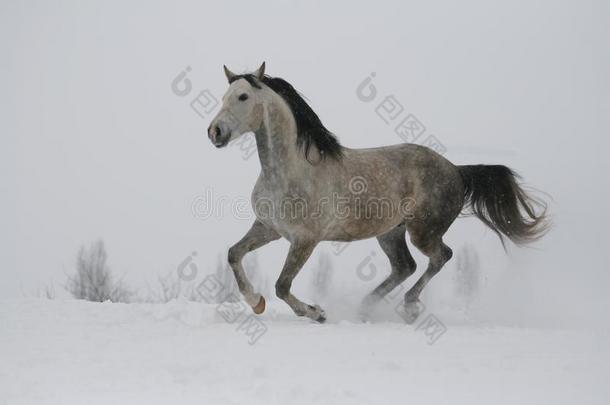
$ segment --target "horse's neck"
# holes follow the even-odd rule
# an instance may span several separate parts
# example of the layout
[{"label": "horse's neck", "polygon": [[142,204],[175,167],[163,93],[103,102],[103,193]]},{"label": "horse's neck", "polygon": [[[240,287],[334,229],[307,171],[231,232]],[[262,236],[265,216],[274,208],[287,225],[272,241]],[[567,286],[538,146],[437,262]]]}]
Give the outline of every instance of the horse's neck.
[{"label": "horse's neck", "polygon": [[275,99],[265,105],[263,121],[260,129],[255,132],[257,145],[263,176],[272,182],[277,182],[278,186],[285,184],[292,178],[302,173],[306,161],[298,149],[296,141],[297,137],[296,124],[289,108],[283,100]]}]

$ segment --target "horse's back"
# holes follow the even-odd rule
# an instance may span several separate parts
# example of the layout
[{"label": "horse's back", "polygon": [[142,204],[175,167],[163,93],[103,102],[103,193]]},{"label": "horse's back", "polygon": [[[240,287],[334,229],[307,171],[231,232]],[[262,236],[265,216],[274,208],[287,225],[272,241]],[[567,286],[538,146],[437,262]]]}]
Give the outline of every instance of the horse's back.
[{"label": "horse's back", "polygon": [[357,149],[344,148],[344,156],[347,166],[361,165],[368,166],[388,166],[402,172],[410,177],[414,177],[423,181],[428,181],[444,183],[449,182],[461,186],[461,179],[458,168],[451,162],[440,154],[429,148],[415,144],[405,143],[380,147]]},{"label": "horse's back", "polygon": [[[384,185],[378,188],[378,192],[382,193],[397,186],[402,188],[403,194],[400,198],[412,198],[415,203],[413,207],[413,217],[409,221],[416,227],[438,226],[443,227],[448,226],[459,213],[463,205],[464,187],[458,167],[441,155],[429,148],[419,145],[407,143],[374,148],[360,149],[346,149],[345,158],[348,169],[355,172],[362,172],[363,168],[371,173],[367,178],[378,179]],[[388,182],[383,182],[382,177],[392,180]]]}]

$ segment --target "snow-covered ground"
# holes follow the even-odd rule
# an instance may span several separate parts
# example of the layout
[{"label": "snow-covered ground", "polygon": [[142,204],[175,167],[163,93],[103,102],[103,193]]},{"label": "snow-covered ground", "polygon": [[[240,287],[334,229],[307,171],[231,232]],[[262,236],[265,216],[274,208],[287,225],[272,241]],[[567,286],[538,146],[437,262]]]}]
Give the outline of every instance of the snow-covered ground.
[{"label": "snow-covered ground", "polygon": [[440,330],[430,317],[427,324],[406,325],[398,319],[367,323],[334,319],[330,310],[328,323],[321,325],[293,316],[282,302],[272,301],[258,324],[250,324],[249,312],[242,312],[239,305],[232,308],[176,300],[167,304],[102,304],[78,301],[21,300],[0,302],[0,403],[13,404],[51,403],[88,404],[132,403],[229,404],[347,403],[352,404],[390,403],[445,404],[479,403],[502,404],[606,404],[610,398],[610,359],[609,330],[577,330],[535,329],[443,324]]}]

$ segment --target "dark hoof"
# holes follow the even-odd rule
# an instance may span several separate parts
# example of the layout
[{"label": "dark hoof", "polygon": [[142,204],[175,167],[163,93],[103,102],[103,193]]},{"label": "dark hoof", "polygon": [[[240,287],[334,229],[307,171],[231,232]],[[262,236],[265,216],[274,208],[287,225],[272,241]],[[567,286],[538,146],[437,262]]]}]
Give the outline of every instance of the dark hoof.
[{"label": "dark hoof", "polygon": [[266,307],[266,303],[264,298],[265,297],[261,296],[259,302],[256,306],[252,307],[254,313],[258,315],[263,313],[264,312]]},{"label": "dark hoof", "polygon": [[[326,320],[326,314],[324,310],[318,305],[308,305],[310,313],[307,316],[311,319],[319,323],[324,323]],[[314,312],[313,314],[310,312]]]},{"label": "dark hoof", "polygon": [[403,320],[408,324],[413,324],[417,319],[423,310],[424,309],[423,304],[419,301],[415,301],[413,302],[405,302],[404,304],[397,308],[397,311]]}]

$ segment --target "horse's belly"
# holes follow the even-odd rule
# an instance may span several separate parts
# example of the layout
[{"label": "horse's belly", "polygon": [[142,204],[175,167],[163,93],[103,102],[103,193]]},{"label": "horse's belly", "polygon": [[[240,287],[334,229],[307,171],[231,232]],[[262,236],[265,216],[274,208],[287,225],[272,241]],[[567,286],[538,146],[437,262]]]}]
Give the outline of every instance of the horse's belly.
[{"label": "horse's belly", "polygon": [[391,217],[382,219],[353,219],[349,221],[339,221],[330,224],[326,228],[322,239],[333,241],[351,241],[372,238],[386,233],[397,226],[405,220],[401,217]]},{"label": "horse's belly", "polygon": [[364,194],[341,189],[339,193],[333,189],[316,198],[288,196],[279,192],[261,187],[256,188],[252,198],[253,208],[258,220],[276,231],[283,237],[291,241],[298,239],[341,241],[350,241],[371,238],[386,233],[405,220],[405,209],[409,208],[404,202],[409,199],[403,198],[399,191],[386,186],[383,193]]}]

